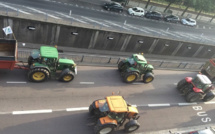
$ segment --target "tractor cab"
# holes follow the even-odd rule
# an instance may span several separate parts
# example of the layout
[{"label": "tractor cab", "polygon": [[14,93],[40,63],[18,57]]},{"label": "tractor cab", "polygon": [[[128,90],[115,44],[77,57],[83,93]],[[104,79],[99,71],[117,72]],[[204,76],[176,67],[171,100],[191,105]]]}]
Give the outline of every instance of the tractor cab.
[{"label": "tractor cab", "polygon": [[199,93],[200,91],[205,92],[213,87],[213,86],[210,80],[207,76],[199,74],[197,74],[197,76],[192,80],[192,84],[193,84],[195,90],[199,90]]},{"label": "tractor cab", "polygon": [[119,127],[120,125],[121,127],[126,120],[127,119],[129,119],[129,122],[125,124],[125,131],[127,132],[131,132],[137,130],[139,127],[140,126],[137,120],[139,118],[138,113],[138,111],[136,107],[129,105],[126,102],[122,96],[114,95],[112,96],[107,96],[105,99],[99,100],[94,101],[90,106],[89,109],[90,114],[94,115],[98,120],[97,124],[94,129],[95,129],[96,134],[102,133],[107,134],[111,133],[114,129]]}]

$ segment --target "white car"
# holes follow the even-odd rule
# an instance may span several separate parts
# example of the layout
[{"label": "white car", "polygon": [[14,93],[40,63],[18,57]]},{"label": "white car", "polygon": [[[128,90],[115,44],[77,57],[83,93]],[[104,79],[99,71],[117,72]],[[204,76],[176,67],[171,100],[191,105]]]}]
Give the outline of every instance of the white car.
[{"label": "white car", "polygon": [[196,24],[196,20],[189,18],[185,19],[181,19],[181,23],[184,25],[192,26],[196,26],[197,22]]},{"label": "white car", "polygon": [[132,7],[134,8],[130,8],[129,7],[128,12],[130,15],[134,15],[143,17],[145,14],[145,10],[143,8],[137,7]]}]

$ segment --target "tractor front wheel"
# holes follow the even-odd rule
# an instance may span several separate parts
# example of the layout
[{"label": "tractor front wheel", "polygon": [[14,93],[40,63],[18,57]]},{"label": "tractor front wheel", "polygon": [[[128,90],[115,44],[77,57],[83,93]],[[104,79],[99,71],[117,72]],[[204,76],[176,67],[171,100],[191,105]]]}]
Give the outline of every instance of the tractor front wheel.
[{"label": "tractor front wheel", "polygon": [[189,102],[195,102],[200,100],[201,96],[201,94],[199,93],[194,92],[190,92],[190,93],[186,95],[186,101]]},{"label": "tractor front wheel", "polygon": [[125,130],[124,128],[125,132],[132,132],[136,130],[140,127],[140,124],[136,121],[138,120],[130,120],[129,122],[125,124]]},{"label": "tractor front wheel", "polygon": [[153,81],[154,79],[154,75],[150,72],[146,73],[143,77],[143,82],[145,83],[149,83]]},{"label": "tractor front wheel", "polygon": [[96,125],[94,128],[95,134],[109,134],[114,131],[115,125],[109,124],[105,124],[100,126]]},{"label": "tractor front wheel", "polygon": [[215,96],[213,92],[211,91],[209,91],[205,96],[203,100],[204,101],[206,102],[212,100]]},{"label": "tractor front wheel", "polygon": [[132,82],[136,81],[137,77],[138,79],[138,74],[135,72],[128,72],[126,73],[125,74],[123,80],[127,83],[132,83]]},{"label": "tractor front wheel", "polygon": [[46,80],[49,76],[49,71],[45,69],[41,68],[34,68],[28,72],[28,78],[30,81],[37,82],[41,82]]},{"label": "tractor front wheel", "polygon": [[63,82],[69,82],[73,80],[74,78],[74,73],[68,69],[64,69],[66,70],[63,70],[60,76],[59,80]]}]

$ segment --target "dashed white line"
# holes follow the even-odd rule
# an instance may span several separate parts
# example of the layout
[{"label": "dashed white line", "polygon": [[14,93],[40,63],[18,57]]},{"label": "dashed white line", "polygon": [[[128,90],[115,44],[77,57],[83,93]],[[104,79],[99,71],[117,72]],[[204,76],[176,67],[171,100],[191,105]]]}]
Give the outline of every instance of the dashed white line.
[{"label": "dashed white line", "polygon": [[170,106],[170,104],[148,104],[149,107],[157,107],[166,106]]},{"label": "dashed white line", "polygon": [[107,27],[111,27],[100,22],[94,20],[87,17],[81,16],[83,18],[90,21],[101,25]]},{"label": "dashed white line", "polygon": [[24,84],[28,82],[24,82],[12,81],[8,81],[5,83],[12,84]]},{"label": "dashed white line", "polygon": [[30,15],[32,14],[19,9],[17,9],[13,7],[0,3],[0,5],[1,5],[7,8],[20,12],[24,14],[26,14]]},{"label": "dashed white line", "polygon": [[39,13],[44,14],[50,17],[57,19],[61,19],[61,18],[51,15],[36,9],[28,7],[25,7],[31,10],[35,11]]},{"label": "dashed white line", "polygon": [[80,84],[94,84],[94,82],[80,82]]},{"label": "dashed white line", "polygon": [[180,106],[192,105],[196,105],[198,103],[178,103],[179,107]]},{"label": "dashed white line", "polygon": [[52,110],[51,109],[48,109],[44,110],[36,110],[22,111],[13,111],[12,113],[13,115],[26,114],[32,114],[45,113],[52,113]]},{"label": "dashed white line", "polygon": [[211,101],[212,102],[204,102],[204,104],[215,104],[215,102]]},{"label": "dashed white line", "polygon": [[76,21],[83,23],[88,24],[87,22],[77,19],[68,15],[66,15],[62,13],[56,12],[58,14],[65,17],[70,18]]},{"label": "dashed white line", "polygon": [[104,21],[114,26],[120,27],[127,30],[132,30],[123,26],[124,25],[119,25],[109,21]]},{"label": "dashed white line", "polygon": [[89,109],[88,107],[81,107],[77,108],[67,108],[66,111],[85,111]]}]

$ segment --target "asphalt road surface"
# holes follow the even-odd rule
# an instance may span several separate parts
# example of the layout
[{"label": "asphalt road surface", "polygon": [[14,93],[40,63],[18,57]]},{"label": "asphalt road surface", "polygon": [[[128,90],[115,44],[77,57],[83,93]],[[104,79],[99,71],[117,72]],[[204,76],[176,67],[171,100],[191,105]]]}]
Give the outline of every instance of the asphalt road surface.
[{"label": "asphalt road surface", "polygon": [[184,26],[180,24],[167,23],[163,21],[159,21],[143,18],[145,17],[135,17],[128,14],[126,9],[122,14],[110,11],[104,10],[99,4],[94,1],[90,2],[96,4],[91,4],[78,1],[62,2],[50,0],[31,0],[33,1],[25,0],[0,0],[0,6],[2,12],[18,12],[23,14],[27,14],[29,17],[33,17],[35,15],[43,15],[43,17],[53,18],[57,20],[66,20],[70,22],[75,22],[82,23],[88,25],[94,25],[111,30],[115,30],[127,32],[132,33],[147,35],[166,38],[176,39],[186,41],[200,42],[206,44],[215,45],[215,38],[213,37],[214,33],[214,27],[211,26],[204,23],[198,22],[198,27],[192,27]]},{"label": "asphalt road surface", "polygon": [[[93,133],[93,125],[94,121],[89,117],[88,111],[88,107],[94,100],[99,99],[112,94],[112,92],[118,93],[123,96],[130,103],[137,106],[139,111],[140,116],[139,121],[141,125],[140,129],[134,133],[140,133],[167,129],[188,127],[211,124],[215,123],[214,109],[215,99],[207,103],[200,102],[194,103],[186,103],[184,97],[176,89],[177,82],[187,76],[195,76],[196,72],[157,70],[154,71],[155,75],[155,79],[152,83],[144,84],[140,81],[133,84],[127,84],[122,82],[120,75],[116,68],[108,67],[78,66],[78,74],[72,82],[68,83],[63,83],[54,79],[41,83],[32,83],[27,81],[26,75],[26,71],[22,70],[15,70],[11,71],[5,70],[0,70],[0,103],[1,110],[0,111],[0,134],[21,134],[25,133],[38,134],[57,134],[61,133],[66,134],[72,133],[89,134]],[[122,128],[114,133],[123,133]]]}]

